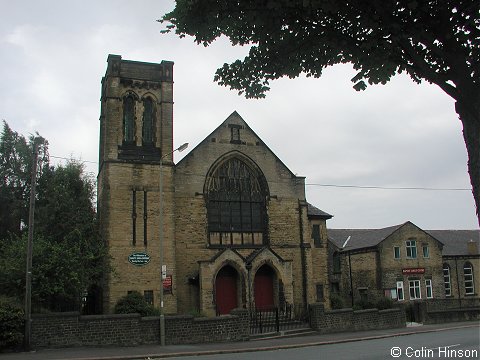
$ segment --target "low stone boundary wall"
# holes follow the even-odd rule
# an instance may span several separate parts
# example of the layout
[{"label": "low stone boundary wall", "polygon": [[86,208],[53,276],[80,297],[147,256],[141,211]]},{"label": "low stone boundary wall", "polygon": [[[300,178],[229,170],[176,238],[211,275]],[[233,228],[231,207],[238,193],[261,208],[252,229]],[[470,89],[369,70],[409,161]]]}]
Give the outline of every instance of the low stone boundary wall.
[{"label": "low stone boundary wall", "polygon": [[426,311],[436,311],[443,310],[454,309],[469,308],[467,309],[476,308],[480,308],[480,298],[467,298],[461,299],[455,298],[448,298],[446,299],[439,299],[427,300],[423,301],[426,307]]},{"label": "low stone boundary wall", "polygon": [[397,308],[383,310],[371,309],[354,311],[353,309],[345,309],[325,311],[323,304],[310,304],[310,316],[311,326],[313,329],[322,333],[327,333],[349,331],[355,331],[406,327],[405,311]]},{"label": "low stone boundary wall", "polygon": [[[46,347],[88,346],[113,345],[131,346],[141,344],[159,343],[159,317],[142,317],[138,314],[94,315],[82,316],[77,312],[66,313],[36,314],[32,316],[32,346],[37,348]],[[212,318],[195,318],[191,316],[165,316],[165,322],[166,344],[181,344],[213,342],[240,341],[249,339],[249,322],[248,311],[243,309],[237,309],[232,311],[230,315]]]},{"label": "low stone boundary wall", "polygon": [[456,299],[449,298],[445,299],[421,300],[404,304],[401,306],[408,314],[409,312],[412,321],[420,322],[426,324],[468,321],[480,320],[480,298]]},{"label": "low stone boundary wall", "polygon": [[176,316],[166,318],[166,344],[172,344],[203,343],[212,342],[242,341],[249,340],[249,332],[250,328],[248,311],[243,309],[235,309],[230,314],[219,317],[209,318],[195,318],[188,316]]},{"label": "low stone boundary wall", "polygon": [[435,311],[427,311],[425,315],[424,322],[426,324],[434,324],[451,322],[470,321],[480,321],[480,308],[462,308],[460,309],[437,310]]}]

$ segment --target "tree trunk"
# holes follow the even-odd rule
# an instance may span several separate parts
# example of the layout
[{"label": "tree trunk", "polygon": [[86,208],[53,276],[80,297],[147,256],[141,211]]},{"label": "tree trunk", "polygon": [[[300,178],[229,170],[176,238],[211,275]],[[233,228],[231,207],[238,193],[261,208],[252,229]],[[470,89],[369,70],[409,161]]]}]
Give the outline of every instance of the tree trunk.
[{"label": "tree trunk", "polygon": [[[472,100],[471,96],[468,100],[463,99],[456,102],[456,111],[463,125],[463,134],[468,156],[468,170],[472,187],[472,191],[475,203],[477,219],[480,226],[480,216],[479,212],[480,206],[480,101],[476,99]],[[477,95],[473,95],[474,98],[478,97]]]}]

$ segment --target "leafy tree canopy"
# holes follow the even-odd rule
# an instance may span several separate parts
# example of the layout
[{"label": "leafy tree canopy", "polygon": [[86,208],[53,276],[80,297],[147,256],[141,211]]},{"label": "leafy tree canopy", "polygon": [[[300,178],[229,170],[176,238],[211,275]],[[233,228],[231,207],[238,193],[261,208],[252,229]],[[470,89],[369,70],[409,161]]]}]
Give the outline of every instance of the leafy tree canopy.
[{"label": "leafy tree canopy", "polygon": [[50,166],[48,159],[48,143],[38,135],[27,140],[15,132],[5,122],[0,143],[0,223],[1,227],[0,236],[0,294],[22,299],[25,291],[26,250],[27,244],[29,195],[34,143],[39,144],[39,163],[37,177],[33,248],[32,287],[32,302],[35,311],[44,308],[56,311],[78,309],[81,298],[90,287],[101,284],[102,275],[110,270],[108,263],[107,249],[97,233],[96,214],[93,203],[95,186],[94,180],[85,174],[83,164],[71,159],[66,165]]},{"label": "leafy tree canopy", "polygon": [[395,74],[405,72],[417,83],[423,80],[436,84],[456,101],[456,110],[462,122],[465,141],[469,157],[469,171],[478,212],[480,202],[480,2],[473,0],[344,0],[240,0],[230,1],[208,0],[177,0],[175,9],[158,20],[168,24],[163,32],[175,31],[179,36],[192,35],[197,43],[207,46],[223,34],[235,45],[250,45],[249,54],[242,60],[237,60],[218,69],[214,80],[252,98],[264,97],[269,88],[270,81],[286,76],[293,78],[303,73],[309,76],[320,77],[324,68],[341,63],[351,63],[358,73],[353,79],[355,90],[364,90],[368,84],[386,84]]},{"label": "leafy tree canopy", "polygon": [[3,128],[0,139],[0,239],[6,237],[8,233],[20,235],[21,231],[22,225],[28,223],[28,210],[31,176],[34,142],[38,144],[39,158],[37,179],[40,179],[42,174],[49,166],[48,143],[40,135],[32,136],[27,140],[24,136],[19,134],[11,129],[8,124],[4,120]]}]

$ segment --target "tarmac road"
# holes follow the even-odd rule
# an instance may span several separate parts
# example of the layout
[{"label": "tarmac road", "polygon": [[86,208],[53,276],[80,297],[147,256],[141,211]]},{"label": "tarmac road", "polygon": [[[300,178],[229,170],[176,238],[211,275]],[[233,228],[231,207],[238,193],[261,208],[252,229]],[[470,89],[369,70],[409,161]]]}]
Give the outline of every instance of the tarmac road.
[{"label": "tarmac road", "polygon": [[[273,354],[275,360],[283,360],[280,356],[289,355],[288,359],[341,359],[340,354],[345,359],[394,359],[390,353],[392,347],[397,346],[401,351],[399,359],[422,357],[415,357],[416,353],[408,352],[408,346],[417,351],[423,347],[428,348],[460,344],[464,346],[478,346],[480,333],[480,321],[417,326],[397,329],[389,329],[329,334],[314,333],[297,337],[277,337],[243,342],[161,346],[156,344],[131,347],[84,347],[53,349],[46,349],[30,352],[0,354],[0,360],[58,360],[63,359],[86,360],[109,360],[152,359],[171,357],[180,358],[195,356],[195,360],[207,354],[210,360],[215,355],[222,355],[252,357],[251,352],[259,352],[254,357],[268,359],[269,354]],[[468,335],[477,340],[467,344],[459,341],[463,338],[467,339]],[[423,339],[428,333],[431,338],[425,337],[426,343],[412,341],[412,339]],[[295,349],[301,352],[294,354],[287,352]],[[432,341],[439,339],[436,343]]]},{"label": "tarmac road", "polygon": [[[415,333],[410,335],[391,337],[325,345],[310,346],[295,348],[264,351],[255,354],[255,358],[266,360],[289,360],[293,359],[312,360],[326,359],[345,360],[373,360],[396,359],[453,359],[462,358],[479,359],[480,351],[480,343],[479,328],[457,328],[436,332]],[[252,358],[252,353],[240,353],[196,356],[194,360],[246,360]],[[190,356],[175,357],[175,360],[192,360]]]}]

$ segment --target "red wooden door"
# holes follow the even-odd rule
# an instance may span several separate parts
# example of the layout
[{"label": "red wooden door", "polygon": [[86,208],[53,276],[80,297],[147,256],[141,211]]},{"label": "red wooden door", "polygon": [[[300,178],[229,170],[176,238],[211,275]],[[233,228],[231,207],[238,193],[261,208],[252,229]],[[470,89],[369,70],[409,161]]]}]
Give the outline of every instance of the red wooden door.
[{"label": "red wooden door", "polygon": [[268,265],[264,265],[259,268],[255,276],[254,283],[254,287],[255,305],[257,309],[266,309],[274,307],[274,297],[273,284],[274,272]]},{"label": "red wooden door", "polygon": [[237,308],[237,272],[233,267],[229,266],[225,266],[218,272],[215,283],[216,299],[217,311],[220,315],[225,314],[229,314],[231,310]]}]

